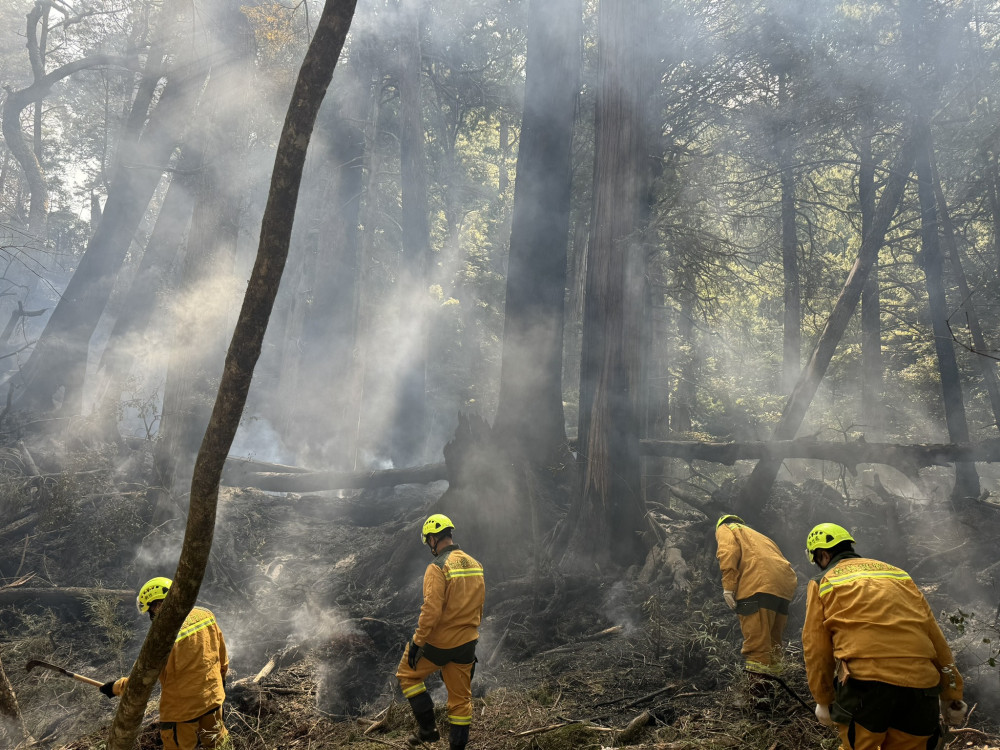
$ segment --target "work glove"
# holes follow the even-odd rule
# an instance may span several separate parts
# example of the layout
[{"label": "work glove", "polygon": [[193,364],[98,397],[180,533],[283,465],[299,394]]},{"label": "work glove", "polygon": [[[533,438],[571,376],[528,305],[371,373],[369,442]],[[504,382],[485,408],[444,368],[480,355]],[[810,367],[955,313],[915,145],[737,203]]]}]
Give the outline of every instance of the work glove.
[{"label": "work glove", "polygon": [[820,724],[827,726],[835,726],[830,714],[830,708],[828,704],[816,704],[815,713],[816,717]]},{"label": "work glove", "polygon": [[99,687],[100,692],[110,699],[116,697],[113,691],[113,689],[115,682],[114,680],[105,683]]},{"label": "work glove", "polygon": [[735,610],[736,606],[736,602],[734,594],[734,591],[724,591],[723,593],[724,599],[727,605],[731,610]]},{"label": "work glove", "polygon": [[407,655],[407,663],[411,669],[415,669],[417,663],[420,657],[420,653],[421,647],[417,645],[411,640],[409,644]]},{"label": "work glove", "polygon": [[951,726],[957,726],[964,723],[968,710],[967,704],[961,700],[951,700],[941,699],[940,702],[942,716],[945,724]]}]

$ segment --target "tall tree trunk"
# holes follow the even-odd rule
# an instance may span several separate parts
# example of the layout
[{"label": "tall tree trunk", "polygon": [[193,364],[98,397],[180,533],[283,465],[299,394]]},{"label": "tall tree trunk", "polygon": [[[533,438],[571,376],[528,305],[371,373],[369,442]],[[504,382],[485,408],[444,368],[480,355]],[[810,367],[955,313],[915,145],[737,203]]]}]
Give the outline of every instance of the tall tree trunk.
[{"label": "tall tree trunk", "polygon": [[[884,411],[882,403],[883,369],[881,342],[881,315],[880,292],[878,276],[879,265],[877,255],[862,291],[861,308],[862,384],[862,403],[868,434],[880,441],[884,435]],[[861,217],[861,233],[862,239],[870,233],[873,225],[875,210],[875,163],[872,148],[874,129],[874,116],[867,106],[861,113],[861,125],[858,146],[859,164],[859,198]]]},{"label": "tall tree trunk", "polygon": [[[931,163],[932,141],[927,115],[919,115],[916,127],[917,146],[916,167],[921,220],[921,263],[925,276],[929,309],[940,376],[945,416],[950,442],[963,443],[968,441],[969,435],[959,371],[947,319],[948,315],[943,276],[943,263],[940,248]],[[980,491],[979,477],[974,463],[959,462],[955,464],[956,478],[952,499],[978,498]]]},{"label": "tall tree trunk", "polygon": [[407,0],[402,4],[399,46],[399,90],[400,98],[401,222],[402,254],[399,285],[400,321],[407,321],[400,351],[402,357],[395,412],[390,429],[391,439],[390,450],[395,466],[412,466],[422,459],[426,442],[427,407],[426,392],[427,336],[429,311],[427,283],[430,258],[430,244],[424,145],[425,135],[422,106],[421,40],[423,0]]},{"label": "tall tree trunk", "polygon": [[986,354],[989,350],[971,289],[964,271],[956,239],[957,231],[951,220],[945,196],[938,173],[932,163],[932,172],[934,176],[934,188],[946,251],[956,279],[959,293],[976,354],[976,359],[991,406],[994,426],[1000,429],[1000,384],[997,377],[997,361]]},{"label": "tall tree trunk", "polygon": [[78,414],[82,407],[82,391],[90,340],[110,296],[116,276],[126,255],[136,229],[168,163],[188,119],[203,79],[198,69],[180,69],[171,74],[140,138],[138,134],[146,117],[147,108],[159,78],[159,65],[154,63],[154,71],[145,76],[136,95],[120,148],[119,162],[102,219],[65,291],[62,295],[20,376],[22,391],[14,397],[17,410],[51,411],[57,391],[64,387],[63,409],[66,414]]},{"label": "tall tree trunk", "polygon": [[[610,565],[626,565],[643,560],[647,546],[636,537],[644,531],[645,507],[641,495],[638,417],[640,366],[639,346],[643,296],[642,250],[637,241],[638,216],[646,196],[644,184],[647,171],[644,146],[645,64],[641,57],[648,5],[630,0],[602,0],[598,18],[599,55],[595,131],[595,166],[587,270],[580,386],[579,449],[583,485],[567,521],[571,531],[568,562],[576,555]],[[618,540],[595,550],[594,539]]]},{"label": "tall tree trunk", "polygon": [[173,646],[178,629],[195,602],[207,564],[213,537],[219,484],[225,460],[237,430],[287,256],[305,154],[316,116],[345,40],[357,0],[330,0],[324,9],[301,68],[279,140],[268,200],[263,216],[257,256],[227,356],[222,382],[194,469],[185,537],[171,592],[147,634],[118,707],[109,734],[108,750],[131,750],[135,744],[148,699]]},{"label": "tall tree trunk", "polygon": [[782,387],[783,393],[790,393],[801,371],[801,294],[796,227],[795,186],[794,171],[794,149],[791,130],[792,126],[786,115],[788,92],[788,75],[782,72],[779,76],[779,105],[783,121],[778,133],[776,150],[779,158],[781,234],[782,262],[784,286],[783,293],[783,344]]},{"label": "tall tree trunk", "polygon": [[581,0],[533,0],[529,5],[525,100],[517,163],[506,293],[503,348],[498,404],[494,428],[503,441],[520,455],[538,463],[547,462],[566,442],[562,387],[563,337],[571,179],[572,143],[581,56],[582,14]]},{"label": "tall tree trunk", "polygon": [[[801,373],[795,387],[786,402],[780,420],[773,433],[772,440],[788,440],[794,438],[860,299],[863,288],[883,242],[890,223],[901,201],[915,157],[915,145],[912,137],[907,137],[890,170],[889,178],[878,203],[871,232],[864,237],[859,253],[807,365]],[[752,516],[762,508],[767,499],[781,465],[780,461],[762,461],[758,462],[742,489],[737,504],[740,512]]]}]

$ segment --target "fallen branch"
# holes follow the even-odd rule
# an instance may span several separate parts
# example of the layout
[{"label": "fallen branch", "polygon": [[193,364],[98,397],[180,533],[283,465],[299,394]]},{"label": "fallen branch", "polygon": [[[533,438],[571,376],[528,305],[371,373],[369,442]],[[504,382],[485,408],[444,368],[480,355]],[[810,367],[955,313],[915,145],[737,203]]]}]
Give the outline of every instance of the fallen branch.
[{"label": "fallen branch", "polygon": [[564,651],[570,651],[586,643],[601,639],[615,635],[620,634],[623,630],[622,626],[613,626],[599,632],[582,637],[571,643],[562,645],[539,653],[538,655],[557,653]]},{"label": "fallen branch", "polygon": [[34,604],[46,607],[67,606],[79,612],[83,613],[87,599],[106,597],[117,598],[122,604],[129,604],[135,601],[135,592],[131,590],[115,590],[92,588],[27,588],[22,586],[18,587],[0,589],[0,604],[17,604],[21,605]]},{"label": "fallen branch", "polygon": [[407,468],[364,472],[306,472],[294,473],[272,472],[244,472],[240,474],[233,474],[228,471],[223,477],[223,482],[229,484],[236,479],[236,485],[274,492],[313,492],[338,489],[367,489],[408,484],[424,484],[447,479],[446,464],[440,463]]}]

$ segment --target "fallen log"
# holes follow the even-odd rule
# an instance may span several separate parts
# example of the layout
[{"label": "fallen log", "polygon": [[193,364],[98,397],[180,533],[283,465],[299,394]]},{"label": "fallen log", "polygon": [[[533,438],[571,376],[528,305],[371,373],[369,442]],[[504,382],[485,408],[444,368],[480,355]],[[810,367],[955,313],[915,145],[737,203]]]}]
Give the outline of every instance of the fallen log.
[{"label": "fallen log", "polygon": [[255,472],[247,472],[237,477],[225,474],[222,481],[228,485],[231,478],[239,478],[238,486],[251,487],[265,491],[282,492],[313,492],[338,489],[368,489],[406,484],[424,484],[447,479],[446,464],[439,463],[407,468],[362,472],[334,472],[330,471],[301,473]]},{"label": "fallen log", "polygon": [[643,440],[640,445],[641,454],[708,461],[731,465],[737,460],[778,461],[789,459],[810,459],[830,461],[842,464],[854,473],[858,464],[870,463],[890,465],[912,473],[923,467],[945,465],[956,462],[1000,462],[1000,440],[989,440],[976,443],[948,444],[910,444],[870,443],[863,440],[852,442],[824,442],[804,440],[793,440],[719,443]]},{"label": "fallen log", "polygon": [[[861,440],[850,442],[826,442],[802,440],[731,442],[666,441],[645,439],[640,441],[641,455],[706,461],[731,465],[740,460],[777,461],[788,459],[812,459],[840,463],[854,474],[858,464],[882,464],[894,466],[912,477],[920,468],[962,462],[1000,462],[1000,440],[958,444],[911,444],[871,443]],[[361,472],[309,471],[294,467],[281,467],[289,471],[251,471],[269,464],[243,461],[241,466],[232,468],[229,462],[222,481],[227,485],[249,487],[272,492],[315,492],[342,489],[368,489],[406,484],[424,484],[448,479],[446,463],[437,463],[407,468]]]}]

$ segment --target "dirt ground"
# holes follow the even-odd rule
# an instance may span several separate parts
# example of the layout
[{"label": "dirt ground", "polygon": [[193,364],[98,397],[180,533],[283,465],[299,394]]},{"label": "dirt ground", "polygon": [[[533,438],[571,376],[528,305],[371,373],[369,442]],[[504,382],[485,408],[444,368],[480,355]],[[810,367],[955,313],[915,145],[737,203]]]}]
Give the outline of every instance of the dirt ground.
[{"label": "dirt ground", "polygon": [[[760,715],[744,704],[737,621],[722,601],[709,525],[690,509],[673,508],[660,519],[666,541],[659,561],[682,558],[686,571],[632,570],[615,578],[584,570],[570,576],[540,567],[527,576],[490,588],[479,647],[470,749],[497,750],[627,747],[669,749],[742,747],[763,750],[839,747],[838,739],[789,693],[776,689],[773,711]],[[417,619],[422,572],[429,558],[414,531],[442,486],[412,487],[351,495],[281,496],[239,489],[223,493],[212,563],[199,600],[217,614],[231,652],[227,723],[236,747],[248,750],[405,747],[414,724],[392,674]],[[0,654],[37,747],[88,750],[101,749],[114,706],[95,689],[50,673],[23,672],[27,659],[43,659],[104,681],[127,673],[148,624],[127,605],[88,600],[81,613],[19,605],[0,606]],[[41,530],[21,548],[0,550],[0,588],[29,571],[46,586],[86,585],[128,589],[161,571],[178,544],[181,524],[176,518],[150,531],[138,523],[133,538],[117,539],[99,564],[91,559],[100,549],[64,551],[79,542],[70,526]],[[980,659],[969,695],[972,710],[967,726],[948,736],[950,750],[1000,749],[995,702],[997,671]],[[950,639],[966,645],[989,634],[990,603],[957,611],[947,572],[927,578],[927,591]],[[793,558],[800,575],[800,594],[791,608],[785,683],[811,707],[798,642],[807,565]],[[936,525],[935,550],[960,545],[962,530]],[[427,683],[438,708],[444,748],[447,743],[443,685],[433,679]],[[143,749],[158,746],[154,701],[140,742]],[[970,660],[990,644],[962,650]],[[945,613],[956,611],[969,616],[956,622]],[[392,552],[395,570],[382,569]]]}]

